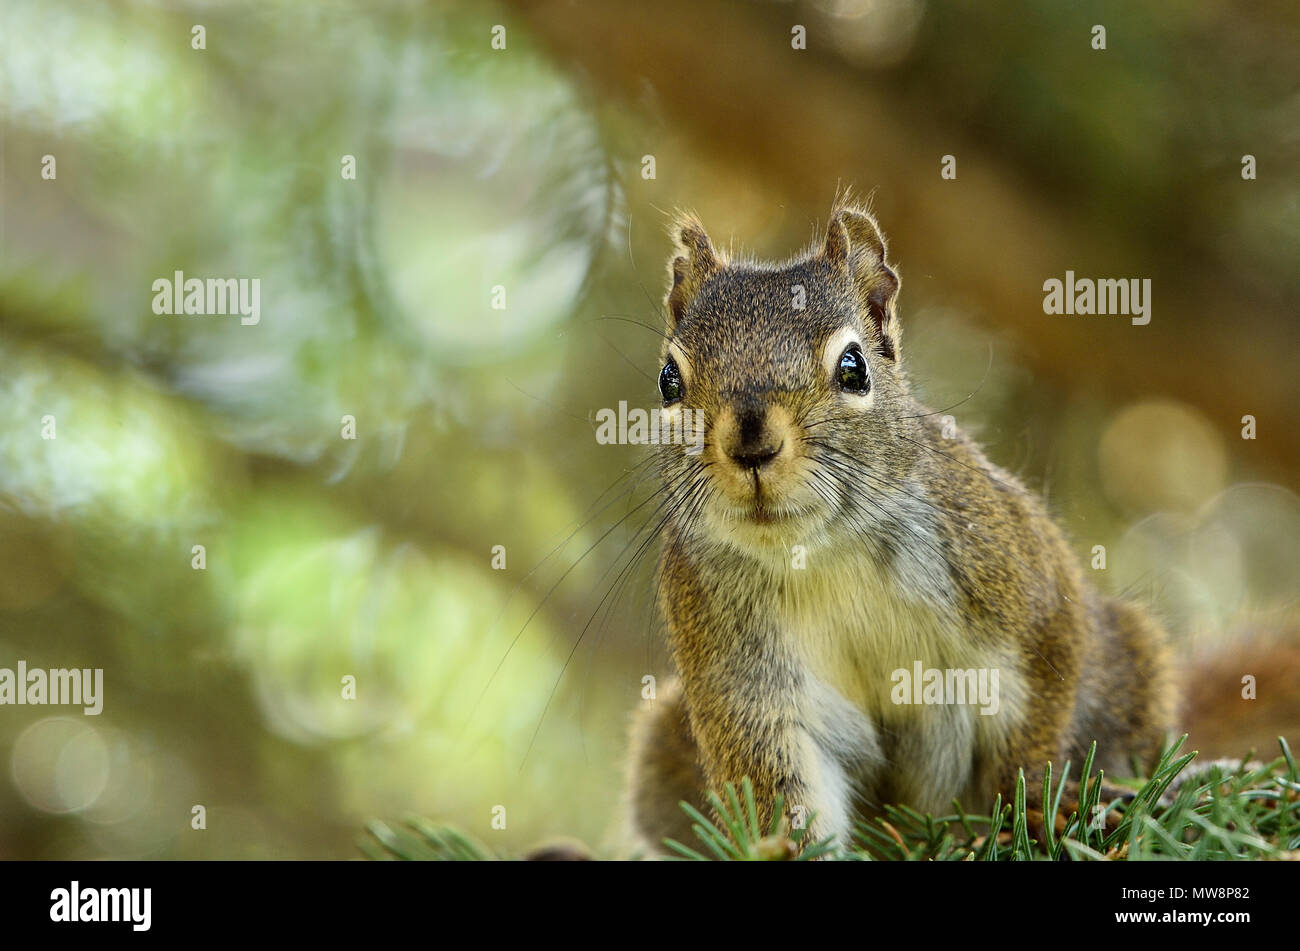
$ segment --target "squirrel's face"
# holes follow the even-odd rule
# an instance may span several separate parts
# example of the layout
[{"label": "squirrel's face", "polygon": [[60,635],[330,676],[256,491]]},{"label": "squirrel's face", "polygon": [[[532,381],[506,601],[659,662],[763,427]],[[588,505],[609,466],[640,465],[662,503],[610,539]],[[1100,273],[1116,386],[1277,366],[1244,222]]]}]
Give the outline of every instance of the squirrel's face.
[{"label": "squirrel's face", "polygon": [[871,497],[899,483],[899,465],[907,458],[897,434],[907,404],[906,383],[898,362],[897,329],[892,310],[899,281],[884,261],[884,244],[873,221],[861,211],[843,210],[833,217],[825,248],[781,269],[723,263],[696,222],[687,220],[680,230],[681,255],[673,260],[673,288],[668,297],[670,320],[659,379],[660,396],[670,423],[684,423],[685,441],[660,447],[668,511],[681,530],[705,533],[719,541],[751,551],[813,546],[833,538],[839,529],[859,531],[884,509],[872,507]]}]

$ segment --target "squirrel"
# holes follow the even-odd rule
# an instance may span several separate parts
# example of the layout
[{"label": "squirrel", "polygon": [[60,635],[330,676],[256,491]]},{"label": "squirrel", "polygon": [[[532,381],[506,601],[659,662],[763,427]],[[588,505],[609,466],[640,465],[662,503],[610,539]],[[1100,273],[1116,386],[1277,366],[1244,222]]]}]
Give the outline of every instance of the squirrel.
[{"label": "squirrel", "polygon": [[[897,304],[900,282],[880,227],[868,211],[845,196],[837,200],[823,239],[783,265],[727,259],[693,214],[676,214],[659,388],[666,418],[690,408],[704,439],[655,446],[666,520],[657,575],[658,601],[676,674],[636,716],[632,728],[626,821],[641,850],[654,855],[663,839],[694,840],[680,800],[707,812],[703,794],[750,777],[764,828],[780,796],[787,828],[808,824],[803,843],[833,837],[847,845],[855,822],[894,802],[930,812],[1012,796],[1023,768],[1031,808],[1040,803],[1044,764],[1080,763],[1095,739],[1096,765],[1112,777],[1157,759],[1178,713],[1176,675],[1166,632],[1142,607],[1101,594],[1088,584],[1065,538],[1038,497],[913,397],[905,369]],[[939,671],[938,702],[921,702],[909,684],[919,669]],[[997,702],[983,706],[939,690],[975,684],[995,686]]]}]

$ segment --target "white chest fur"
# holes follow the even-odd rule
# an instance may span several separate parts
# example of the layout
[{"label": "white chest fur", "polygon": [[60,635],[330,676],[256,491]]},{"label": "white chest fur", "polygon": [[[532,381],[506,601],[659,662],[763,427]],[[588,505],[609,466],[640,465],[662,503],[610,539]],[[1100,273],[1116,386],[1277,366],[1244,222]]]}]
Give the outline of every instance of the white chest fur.
[{"label": "white chest fur", "polygon": [[[936,554],[921,545],[884,559],[867,549],[827,552],[781,587],[780,624],[792,651],[801,658],[809,676],[806,722],[825,759],[841,766],[847,794],[870,802],[883,795],[931,812],[946,809],[953,798],[967,792],[979,752],[995,748],[1009,726],[1016,704],[1005,705],[1000,695],[1014,674],[1005,657],[977,646],[962,617],[954,584]],[[915,689],[940,677],[939,691]]]}]

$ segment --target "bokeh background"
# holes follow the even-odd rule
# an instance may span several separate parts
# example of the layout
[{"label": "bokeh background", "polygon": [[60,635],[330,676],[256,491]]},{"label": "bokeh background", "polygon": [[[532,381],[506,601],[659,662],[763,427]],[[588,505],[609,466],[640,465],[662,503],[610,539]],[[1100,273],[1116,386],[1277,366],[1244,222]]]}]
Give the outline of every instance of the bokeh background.
[{"label": "bokeh background", "polygon": [[[694,207],[719,243],[783,258],[809,239],[842,184],[871,196],[901,273],[905,357],[924,397],[982,439],[992,457],[1045,493],[1083,559],[1107,546],[1099,586],[1151,602],[1190,656],[1245,636],[1293,637],[1300,547],[1296,362],[1300,292],[1300,7],[1293,3],[866,0],[586,2],[167,3],[6,0],[3,15],[3,260],[0,264],[0,666],[103,667],[105,710],[0,706],[0,857],[352,857],[365,820],[417,814],[454,823],[494,848],[514,851],[561,832],[600,843],[617,811],[626,725],[647,677],[669,673],[649,586],[654,553],[638,448],[597,445],[591,417],[601,407],[653,405],[669,210]],[[1044,316],[1042,281],[1076,275],[1152,279],[1152,322]],[[178,270],[190,276],[261,278],[261,321],[154,315],[151,283]],[[207,808],[207,831],[190,828],[194,804]],[[793,25],[807,27],[807,50],[791,49]],[[956,157],[957,179],[940,178],[942,156]],[[1092,25],[1106,26],[1107,49],[1092,49]],[[41,178],[42,156],[56,156],[57,178]],[[357,439],[341,439],[342,416],[355,417]],[[1242,416],[1256,417],[1257,439],[1242,439]],[[1256,156],[1258,178],[1242,180],[1245,154]],[[506,806],[507,829],[490,828],[495,805]],[[193,545],[206,546],[206,569],[191,567]],[[491,49],[493,26],[505,26],[506,49]]]}]

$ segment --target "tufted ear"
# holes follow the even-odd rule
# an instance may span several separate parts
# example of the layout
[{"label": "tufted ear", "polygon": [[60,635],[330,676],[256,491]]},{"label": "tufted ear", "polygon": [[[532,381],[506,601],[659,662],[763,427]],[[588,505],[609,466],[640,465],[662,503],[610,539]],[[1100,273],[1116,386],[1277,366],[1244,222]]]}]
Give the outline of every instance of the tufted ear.
[{"label": "tufted ear", "polygon": [[666,301],[670,325],[669,330],[674,328],[706,279],[720,268],[719,257],[702,225],[692,214],[678,214],[671,228],[676,247],[669,266],[671,285]]},{"label": "tufted ear", "polygon": [[899,288],[899,278],[886,262],[886,245],[878,225],[869,213],[856,207],[844,207],[836,210],[831,217],[822,255],[832,266],[846,273],[857,290],[865,312],[879,339],[877,350],[891,361],[897,358],[900,330],[895,313],[895,301]]}]

